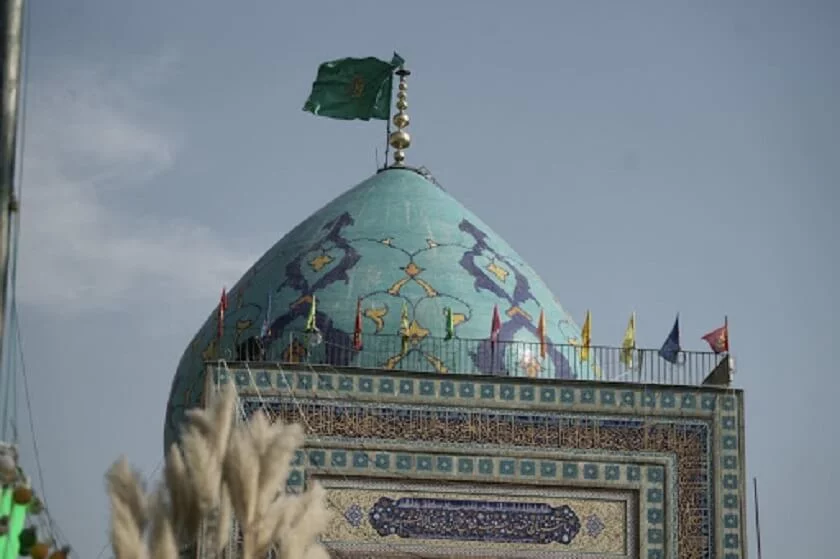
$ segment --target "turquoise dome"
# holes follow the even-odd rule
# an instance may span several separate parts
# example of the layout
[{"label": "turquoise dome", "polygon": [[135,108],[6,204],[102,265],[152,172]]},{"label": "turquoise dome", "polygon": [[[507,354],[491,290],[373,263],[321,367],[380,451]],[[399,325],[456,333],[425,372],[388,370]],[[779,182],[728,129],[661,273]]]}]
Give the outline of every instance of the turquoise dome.
[{"label": "turquoise dome", "polygon": [[[221,341],[222,355],[228,359],[247,358],[260,338],[271,297],[267,360],[309,359],[313,363],[436,372],[497,374],[559,378],[591,378],[590,365],[572,357],[568,345],[576,344],[581,332],[533,269],[498,235],[426,175],[412,169],[391,169],[380,172],[338,197],[302,222],[272,247],[229,291]],[[173,382],[166,418],[166,445],[173,441],[184,410],[197,405],[202,388],[203,362],[216,357],[217,313],[215,309],[183,354]],[[316,325],[321,332],[316,348],[303,334],[314,294],[316,302]],[[359,352],[352,346],[358,300],[361,306],[364,348]],[[498,344],[491,349],[489,340],[494,306],[502,317]],[[545,357],[540,356],[538,321],[541,310],[545,313],[547,350]],[[400,334],[404,311],[408,316],[410,343],[404,344]],[[452,310],[455,339],[446,341],[448,307]]]}]

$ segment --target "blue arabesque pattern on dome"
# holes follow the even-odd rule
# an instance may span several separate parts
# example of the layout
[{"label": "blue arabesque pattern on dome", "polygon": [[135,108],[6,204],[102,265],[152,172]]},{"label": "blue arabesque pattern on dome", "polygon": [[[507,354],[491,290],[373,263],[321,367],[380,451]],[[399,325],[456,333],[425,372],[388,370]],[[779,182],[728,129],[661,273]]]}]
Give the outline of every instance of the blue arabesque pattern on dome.
[{"label": "blue arabesque pattern on dome", "polygon": [[[423,363],[426,370],[459,373],[436,344],[423,342],[445,337],[445,308],[452,307],[457,338],[489,339],[493,307],[497,304],[502,318],[500,341],[538,342],[537,325],[540,309],[546,314],[548,344],[576,344],[581,331],[533,270],[483,222],[433,182],[410,169],[388,169],[368,179],[321,208],[272,247],[229,292],[229,306],[225,316],[222,348],[234,348],[259,335],[269,293],[272,297],[270,322],[275,344],[284,344],[285,332],[302,332],[314,293],[317,300],[317,325],[327,339],[342,342],[351,349],[357,298],[362,298],[364,343],[371,344],[378,334],[398,334],[402,306],[407,306],[412,342],[409,350],[423,357],[412,360],[410,370],[418,370],[417,363]],[[185,409],[197,405],[202,388],[203,362],[216,356],[216,315],[214,311],[183,354],[172,386],[165,429],[167,445],[172,441]],[[541,368],[535,355],[532,376],[554,375],[570,378],[589,378],[591,369],[550,346],[547,358],[553,366]],[[403,356],[398,353],[386,362],[366,365],[398,369]],[[483,351],[474,356],[479,371],[493,364],[481,362]]]}]

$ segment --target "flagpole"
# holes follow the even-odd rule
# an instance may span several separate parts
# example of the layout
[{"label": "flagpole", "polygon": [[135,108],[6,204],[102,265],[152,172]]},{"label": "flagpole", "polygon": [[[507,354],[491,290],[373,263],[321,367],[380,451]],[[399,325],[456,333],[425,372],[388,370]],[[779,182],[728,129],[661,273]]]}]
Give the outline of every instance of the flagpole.
[{"label": "flagpole", "polygon": [[762,555],[761,550],[761,537],[760,533],[759,510],[759,505],[757,483],[757,477],[754,477],[754,495],[755,517],[756,534],[757,544],[757,555],[758,559],[761,559]]}]

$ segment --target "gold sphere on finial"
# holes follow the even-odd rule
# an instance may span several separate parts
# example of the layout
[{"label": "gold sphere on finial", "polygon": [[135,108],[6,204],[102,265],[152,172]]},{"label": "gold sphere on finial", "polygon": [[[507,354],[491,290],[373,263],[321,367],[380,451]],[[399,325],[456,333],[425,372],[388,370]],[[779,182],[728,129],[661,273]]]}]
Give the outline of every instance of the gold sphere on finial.
[{"label": "gold sphere on finial", "polygon": [[395,73],[399,78],[397,97],[395,105],[398,111],[393,117],[392,122],[398,129],[389,135],[389,143],[395,150],[393,157],[394,159],[394,166],[403,166],[405,158],[405,150],[409,148],[411,144],[411,138],[409,134],[405,129],[410,123],[410,119],[407,113],[405,112],[408,107],[407,96],[407,84],[406,79],[410,72],[401,66]]}]

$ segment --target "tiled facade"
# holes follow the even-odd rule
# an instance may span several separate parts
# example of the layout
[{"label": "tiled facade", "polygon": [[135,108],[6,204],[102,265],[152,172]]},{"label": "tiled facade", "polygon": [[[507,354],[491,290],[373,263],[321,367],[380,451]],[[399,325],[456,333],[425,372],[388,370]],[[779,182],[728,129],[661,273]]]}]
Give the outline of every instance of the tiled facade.
[{"label": "tiled facade", "polygon": [[[584,492],[591,503],[631,494],[622,530],[631,533],[606,556],[649,559],[705,558],[738,559],[745,557],[744,526],[743,399],[740,391],[706,387],[668,387],[497,377],[481,377],[323,369],[301,366],[284,369],[209,365],[208,375],[218,383],[236,383],[247,414],[261,408],[288,421],[301,421],[307,429],[307,447],[297,454],[289,481],[291,488],[301,488],[309,479],[318,478],[336,500],[353,487],[379,491],[393,503],[398,489],[413,496],[398,514],[411,515],[415,506],[463,507],[459,519],[484,506],[493,511],[513,500],[523,502],[515,510],[543,510],[557,524],[557,513],[533,493]],[[511,528],[509,541],[482,542],[474,526],[435,534],[429,526],[417,527],[422,537],[377,534],[338,527],[324,539],[335,550],[360,556],[430,556],[533,557],[577,557],[606,552],[592,547],[604,522],[595,514],[574,519],[574,541],[535,544]],[[358,506],[343,510],[336,504],[336,517],[353,524],[373,523],[373,513]],[[447,502],[431,492],[430,488],[453,488]]]}]

